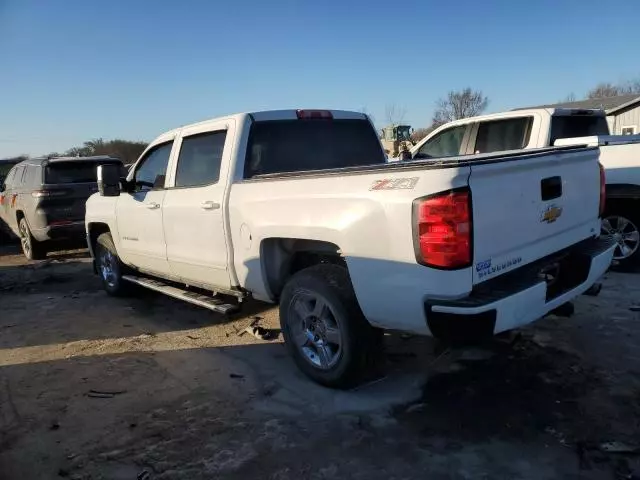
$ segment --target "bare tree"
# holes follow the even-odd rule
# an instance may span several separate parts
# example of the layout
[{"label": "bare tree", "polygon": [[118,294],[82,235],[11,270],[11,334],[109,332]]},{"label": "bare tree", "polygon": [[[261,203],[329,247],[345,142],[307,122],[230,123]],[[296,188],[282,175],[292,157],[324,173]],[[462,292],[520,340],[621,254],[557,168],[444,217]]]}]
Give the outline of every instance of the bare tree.
[{"label": "bare tree", "polygon": [[621,92],[624,94],[640,94],[640,78],[638,79],[632,80],[624,82],[621,86]]},{"label": "bare tree", "polygon": [[599,84],[587,93],[587,98],[592,99],[604,98],[617,96],[621,94],[622,90],[620,86],[607,82]]},{"label": "bare tree", "polygon": [[489,102],[488,97],[484,96],[481,91],[474,91],[470,88],[466,88],[460,91],[450,91],[446,98],[440,99],[437,103],[437,108],[433,117],[433,125],[438,126],[451,121],[478,115],[485,110]]},{"label": "bare tree", "polygon": [[573,92],[568,95],[562,100],[558,103],[568,103],[577,101],[576,95]]},{"label": "bare tree", "polygon": [[388,124],[396,125],[402,123],[406,114],[406,108],[397,106],[396,104],[388,104],[385,108],[385,116]]},{"label": "bare tree", "polygon": [[372,123],[375,124],[375,117],[370,113],[366,107],[362,107],[359,111],[364,114],[368,116]]}]

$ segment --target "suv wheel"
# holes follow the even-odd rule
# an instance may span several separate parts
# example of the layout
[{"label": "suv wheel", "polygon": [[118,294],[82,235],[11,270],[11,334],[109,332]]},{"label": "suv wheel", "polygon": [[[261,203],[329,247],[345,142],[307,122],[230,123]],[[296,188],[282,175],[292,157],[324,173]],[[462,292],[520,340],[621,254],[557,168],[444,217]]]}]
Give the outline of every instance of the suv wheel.
[{"label": "suv wheel", "polygon": [[369,372],[374,370],[378,359],[382,357],[382,332],[373,328],[364,317],[359,307],[346,269],[338,265],[322,264],[305,269],[297,273],[288,281],[283,290],[280,301],[280,322],[286,346],[300,369],[309,377],[318,383],[332,388],[348,388],[362,381]]},{"label": "suv wheel", "polygon": [[128,293],[130,284],[121,278],[126,268],[119,259],[112,237],[110,233],[102,233],[97,240],[95,250],[96,267],[104,288],[107,293],[114,296],[121,296]]},{"label": "suv wheel", "polygon": [[31,233],[25,218],[21,218],[19,222],[19,233],[22,249],[26,258],[30,260],[40,260],[46,258],[47,253],[44,244],[34,239]]}]

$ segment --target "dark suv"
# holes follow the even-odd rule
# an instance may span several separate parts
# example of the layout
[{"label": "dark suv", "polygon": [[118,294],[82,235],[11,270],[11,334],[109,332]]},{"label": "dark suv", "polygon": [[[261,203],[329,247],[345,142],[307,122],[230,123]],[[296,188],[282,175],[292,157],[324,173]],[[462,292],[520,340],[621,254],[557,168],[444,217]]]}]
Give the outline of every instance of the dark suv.
[{"label": "dark suv", "polygon": [[0,188],[0,218],[12,232],[19,236],[25,256],[30,259],[39,259],[44,258],[53,241],[64,240],[81,242],[85,237],[84,217],[86,200],[97,190],[97,182],[96,173],[98,165],[112,163],[122,164],[120,160],[112,157],[101,156],[99,157],[73,157],[28,159],[14,166],[8,174]]}]

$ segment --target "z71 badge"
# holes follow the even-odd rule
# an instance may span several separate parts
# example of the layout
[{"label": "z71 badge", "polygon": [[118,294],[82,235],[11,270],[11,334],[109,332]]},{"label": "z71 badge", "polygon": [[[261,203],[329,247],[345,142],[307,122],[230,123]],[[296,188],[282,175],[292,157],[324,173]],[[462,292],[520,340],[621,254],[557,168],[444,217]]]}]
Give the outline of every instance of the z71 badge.
[{"label": "z71 badge", "polygon": [[413,189],[416,185],[420,177],[402,177],[404,178],[383,179],[375,181],[370,188],[370,190],[386,190],[409,189]]},{"label": "z71 badge", "polygon": [[549,223],[547,224],[554,223],[562,214],[563,208],[553,204],[550,205],[542,212],[540,220],[541,223]]}]

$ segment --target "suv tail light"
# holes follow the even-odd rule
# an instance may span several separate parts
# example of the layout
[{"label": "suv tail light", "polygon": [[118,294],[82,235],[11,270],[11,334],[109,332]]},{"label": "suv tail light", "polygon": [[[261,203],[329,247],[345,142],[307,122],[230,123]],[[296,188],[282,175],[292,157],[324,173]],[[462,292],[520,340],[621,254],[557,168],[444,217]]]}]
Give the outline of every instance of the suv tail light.
[{"label": "suv tail light", "polygon": [[67,190],[37,190],[39,191],[34,191],[31,193],[32,197],[36,198],[55,197],[65,196],[70,192]]},{"label": "suv tail light", "polygon": [[606,204],[606,176],[605,171],[603,165],[599,162],[600,176],[600,190],[599,213],[599,217],[603,217]]},{"label": "suv tail light", "polygon": [[413,208],[414,226],[414,247],[418,263],[432,267],[444,269],[457,269],[470,266],[472,261],[472,238],[471,195],[468,189],[451,191],[425,198],[415,200]]},{"label": "suv tail light", "polygon": [[327,110],[297,110],[296,113],[298,119],[333,119],[333,115],[331,111]]}]

